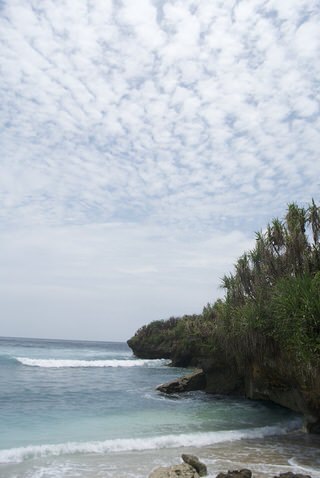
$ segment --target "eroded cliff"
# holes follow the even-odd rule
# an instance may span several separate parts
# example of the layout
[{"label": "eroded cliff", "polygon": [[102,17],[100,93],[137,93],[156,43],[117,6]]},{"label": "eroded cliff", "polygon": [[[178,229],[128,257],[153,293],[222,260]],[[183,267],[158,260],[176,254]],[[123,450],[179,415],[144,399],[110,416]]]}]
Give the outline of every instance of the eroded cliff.
[{"label": "eroded cliff", "polygon": [[[159,330],[153,325],[149,330],[147,325],[136,334],[128,343],[137,357],[146,358],[170,358],[174,366],[199,367],[204,371],[204,380],[200,382],[199,389],[205,389],[208,393],[221,394],[233,394],[242,395],[254,400],[268,400],[303,414],[305,422],[305,427],[308,432],[320,433],[320,367],[297,362],[296,358],[287,353],[282,351],[273,343],[267,346],[263,338],[255,340],[255,347],[250,354],[242,355],[240,345],[230,342],[227,348],[225,343],[217,337],[215,346],[213,335],[209,339],[208,335],[201,337],[182,336],[183,324],[172,320],[168,326],[171,332],[165,331],[166,321],[162,322]],[[191,320],[187,315],[182,321]],[[186,347],[188,340],[193,346]],[[179,323],[179,330],[175,329]],[[198,320],[193,316],[193,320]]]}]

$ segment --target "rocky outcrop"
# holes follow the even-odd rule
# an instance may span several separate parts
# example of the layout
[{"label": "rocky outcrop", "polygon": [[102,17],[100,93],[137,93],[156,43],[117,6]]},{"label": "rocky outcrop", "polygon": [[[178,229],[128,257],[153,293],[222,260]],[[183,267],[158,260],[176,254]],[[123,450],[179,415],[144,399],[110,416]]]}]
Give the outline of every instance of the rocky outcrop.
[{"label": "rocky outcrop", "polygon": [[169,467],[160,467],[152,471],[148,478],[199,478],[199,475],[195,469],[191,466],[185,463],[171,466]]},{"label": "rocky outcrop", "polygon": [[305,420],[305,431],[309,433],[320,434],[320,419],[319,419],[312,417],[310,418],[306,417]]},{"label": "rocky outcrop", "polygon": [[311,370],[303,370],[293,363],[288,356],[280,352],[274,356],[266,355],[258,359],[249,356],[246,363],[239,367],[231,361],[225,360],[224,365],[221,360],[216,364],[214,357],[203,366],[206,377],[206,386],[205,390],[209,393],[224,394],[238,394],[254,400],[263,400],[272,402],[302,414],[304,418],[305,430],[310,433],[320,433],[320,370],[315,367]]},{"label": "rocky outcrop", "polygon": [[269,400],[280,405],[303,414],[306,431],[313,433],[320,433],[320,371],[315,368],[308,373],[302,373],[286,361],[284,357],[279,356],[272,359],[266,359],[261,363],[257,363],[253,360],[248,366],[245,378],[245,394],[249,399],[264,400]]},{"label": "rocky outcrop", "polygon": [[229,394],[236,395],[245,395],[245,384],[243,375],[239,372],[235,366],[231,366],[227,363],[219,364],[211,364],[205,369],[206,385],[205,390],[209,393],[229,395]]},{"label": "rocky outcrop", "polygon": [[182,454],[182,458],[184,462],[191,466],[196,470],[200,477],[206,476],[208,474],[206,465],[199,460],[199,458],[194,455],[188,454]]},{"label": "rocky outcrop", "polygon": [[248,363],[246,369],[241,372],[234,366],[220,361],[217,365],[208,361],[204,362],[204,371],[200,370],[167,383],[159,385],[156,389],[163,393],[172,394],[195,390],[204,390],[208,393],[231,395],[241,395],[254,400],[268,400],[304,415],[305,430],[310,433],[320,433],[320,380],[310,378],[293,372],[289,373],[284,358],[277,357],[271,361],[266,358],[264,363],[257,364],[253,361]]},{"label": "rocky outcrop", "polygon": [[[252,476],[252,471],[248,469],[243,469],[239,470],[229,471],[225,473],[220,473],[215,477],[218,478],[251,478]],[[286,472],[288,473],[283,473],[274,477],[275,478],[311,478],[309,475],[297,474],[290,472]]]},{"label": "rocky outcrop", "polygon": [[296,474],[291,472],[286,472],[288,473],[283,473],[273,478],[311,478],[311,476],[310,475],[298,474],[300,473]]},{"label": "rocky outcrop", "polygon": [[[270,401],[300,413],[304,416],[305,431],[312,433],[320,433],[320,367],[318,363],[311,364],[305,363],[296,356],[291,354],[269,338],[257,333],[250,335],[250,346],[246,346],[246,354],[242,349],[241,344],[234,339],[224,340],[220,337],[213,337],[209,347],[205,340],[205,334],[195,341],[189,333],[189,329],[182,333],[179,321],[171,319],[167,322],[153,323],[152,326],[146,326],[128,342],[137,356],[143,358],[170,358],[174,366],[190,366],[201,368],[204,373],[198,376],[178,379],[158,387],[159,391],[169,394],[201,389],[209,393],[227,395],[231,394],[241,395],[250,399]],[[185,322],[191,327],[192,322],[182,318],[182,326]],[[174,331],[176,327],[180,335]]]},{"label": "rocky outcrop", "polygon": [[134,336],[133,338],[127,341],[128,345],[132,349],[135,356],[144,359],[172,359],[172,354],[170,349],[165,342],[154,345],[155,344],[150,344],[146,341],[142,342],[136,341]]},{"label": "rocky outcrop", "polygon": [[199,390],[203,390],[206,385],[206,380],[204,372],[201,370],[196,370],[195,372],[169,382],[164,384],[159,385],[156,389],[161,392],[168,394],[179,393],[188,391]]},{"label": "rocky outcrop", "polygon": [[151,323],[140,328],[127,342],[128,345],[136,356],[143,359],[172,359],[176,341],[175,332],[178,321],[178,319],[172,318],[165,321],[161,320],[151,322]]},{"label": "rocky outcrop", "polygon": [[[149,478],[199,478],[207,475],[207,468],[205,464],[201,462],[196,456],[187,454],[183,454],[182,457],[184,463],[167,467],[160,467],[153,470],[149,476]],[[242,478],[247,478],[246,476]]]},{"label": "rocky outcrop", "polygon": [[[198,458],[192,455],[182,455],[183,460],[188,460],[188,462],[179,465],[175,465],[167,467],[160,467],[151,472],[148,478],[198,478],[205,475],[197,471],[196,467],[198,463],[204,466],[207,474],[206,466],[199,461]],[[252,478],[252,471],[248,469],[243,469],[239,470],[235,470],[224,472],[219,473],[215,478]],[[297,474],[291,472],[287,472],[274,476],[274,478],[311,478],[311,475]],[[189,461],[195,464],[195,467],[188,464]]]},{"label": "rocky outcrop", "polygon": [[216,478],[250,478],[252,477],[252,473],[251,470],[247,469],[243,469],[239,470],[229,471],[225,473],[219,473]]}]

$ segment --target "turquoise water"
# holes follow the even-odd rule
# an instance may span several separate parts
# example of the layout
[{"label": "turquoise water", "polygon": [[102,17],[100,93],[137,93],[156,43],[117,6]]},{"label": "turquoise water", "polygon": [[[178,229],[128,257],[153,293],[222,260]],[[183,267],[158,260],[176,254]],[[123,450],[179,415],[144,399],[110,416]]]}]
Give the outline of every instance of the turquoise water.
[{"label": "turquoise water", "polygon": [[[184,447],[199,447],[251,438],[260,439],[266,436],[285,433],[300,426],[300,418],[286,410],[259,402],[210,396],[200,392],[194,392],[179,396],[167,397],[154,390],[157,385],[183,374],[185,370],[169,367],[166,360],[137,360],[125,343],[8,339],[2,338],[0,344],[0,476],[4,478],[43,478],[51,476],[65,476],[94,477],[103,472],[103,476],[119,476],[119,458],[122,464],[129,458],[133,464],[138,457],[150,451],[154,463],[155,457],[152,451],[180,449]],[[108,463],[108,470],[103,469],[102,463]],[[136,467],[135,476],[142,476]]]}]

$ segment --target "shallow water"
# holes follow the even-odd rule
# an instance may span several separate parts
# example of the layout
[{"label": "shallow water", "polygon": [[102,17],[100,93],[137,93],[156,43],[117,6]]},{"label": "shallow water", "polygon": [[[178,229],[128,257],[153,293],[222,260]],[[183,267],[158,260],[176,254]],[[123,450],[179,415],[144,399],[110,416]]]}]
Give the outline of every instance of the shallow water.
[{"label": "shallow water", "polygon": [[0,478],[99,477],[144,477],[156,466],[179,462],[180,453],[190,451],[201,457],[208,464],[210,475],[231,468],[252,466],[261,475],[280,471],[310,469],[314,478],[320,478],[319,465],[319,443],[300,434],[291,433],[302,425],[300,417],[282,408],[259,402],[211,396],[198,391],[180,396],[167,397],[155,391],[155,386],[182,374],[186,371],[169,367],[166,361],[137,360],[125,344],[90,342],[0,339]]},{"label": "shallow water", "polygon": [[94,478],[102,477],[109,478],[147,477],[152,469],[158,466],[166,466],[181,462],[181,453],[194,453],[208,466],[209,477],[215,477],[219,472],[234,469],[248,468],[252,470],[255,477],[260,478],[270,477],[289,471],[311,475],[314,478],[320,478],[320,440],[308,437],[301,433],[297,433],[292,435],[267,437],[262,439],[244,439],[231,442],[225,442],[205,447],[182,447],[163,449],[113,453],[91,454],[83,454],[67,456],[48,457],[32,462],[25,462],[0,468],[1,476],[7,477],[50,478],[62,477],[69,478],[73,477]]}]

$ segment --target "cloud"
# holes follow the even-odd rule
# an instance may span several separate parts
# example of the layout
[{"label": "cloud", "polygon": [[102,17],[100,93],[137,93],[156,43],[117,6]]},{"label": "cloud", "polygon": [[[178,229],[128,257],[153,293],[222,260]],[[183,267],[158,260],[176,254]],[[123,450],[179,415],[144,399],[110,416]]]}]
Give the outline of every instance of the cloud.
[{"label": "cloud", "polygon": [[[319,9],[315,2],[305,11],[299,2],[285,7],[272,0],[262,6],[256,2],[240,1],[234,9],[227,3],[209,6],[190,2],[154,2],[143,0],[137,4],[129,0],[121,3],[99,1],[77,9],[69,0],[56,3],[47,0],[39,9],[30,2],[5,3],[1,26],[3,131],[2,146],[5,175],[14,178],[16,188],[8,188],[5,180],[1,186],[5,199],[2,213],[3,221],[20,224],[22,220],[60,224],[74,220],[86,223],[95,220],[107,221],[123,217],[123,209],[128,209],[133,216],[179,223],[181,215],[193,228],[197,220],[194,213],[201,203],[207,204],[211,193],[212,205],[206,209],[207,221],[216,213],[216,203],[229,196],[230,221],[235,214],[247,216],[248,196],[254,195],[252,214],[259,210],[264,215],[266,201],[275,210],[291,198],[304,201],[317,191],[316,173],[320,170],[315,164],[318,147],[317,137],[309,130],[318,131],[319,112],[315,79],[319,63],[317,52]],[[297,191],[294,178],[282,176],[283,167],[289,160],[305,172],[301,186]],[[188,205],[187,215],[182,201],[175,209],[165,209],[162,204],[171,203],[172,194],[185,198]],[[264,168],[260,164],[275,172],[272,182],[266,189]],[[205,171],[195,188],[193,179],[199,170]],[[248,179],[251,161],[254,156],[257,166]],[[296,132],[295,119],[305,118]],[[310,155],[314,158],[310,166],[304,162]],[[237,185],[230,196],[225,192]],[[285,179],[288,188],[279,188]],[[309,181],[307,195],[304,182]]]},{"label": "cloud", "polygon": [[313,19],[303,22],[299,27],[296,32],[295,38],[296,48],[302,60],[307,61],[315,56],[320,47],[320,38],[318,16],[317,20]]},{"label": "cloud", "polygon": [[[45,0],[40,4],[31,0],[3,1],[0,23],[1,173],[0,177],[1,229],[11,234],[32,227],[40,231],[75,228],[87,228],[121,224],[125,231],[132,226],[153,229],[175,237],[181,234],[192,237],[196,242],[195,230],[201,235],[201,244],[216,234],[220,237],[235,230],[248,236],[251,231],[259,229],[272,217],[281,214],[289,201],[308,202],[312,196],[318,198],[320,172],[319,149],[319,28],[320,8],[317,0],[277,1],[201,2],[173,0],[95,0],[78,5],[72,0]],[[144,277],[143,271],[151,271],[158,266],[136,262],[131,268],[138,277]],[[142,241],[147,247],[146,235]]]}]

